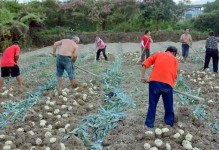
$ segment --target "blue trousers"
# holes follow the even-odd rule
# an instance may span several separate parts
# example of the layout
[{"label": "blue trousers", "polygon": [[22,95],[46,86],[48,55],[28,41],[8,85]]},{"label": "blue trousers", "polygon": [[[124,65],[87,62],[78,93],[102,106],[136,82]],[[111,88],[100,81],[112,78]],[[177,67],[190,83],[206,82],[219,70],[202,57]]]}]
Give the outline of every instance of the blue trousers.
[{"label": "blue trousers", "polygon": [[189,45],[187,44],[182,44],[182,56],[184,57],[188,57],[189,51]]},{"label": "blue trousers", "polygon": [[165,111],[164,120],[167,125],[173,126],[174,121],[174,117],[173,100],[173,88],[169,85],[165,83],[155,81],[151,81],[149,84],[149,105],[146,119],[145,124],[148,127],[153,128],[154,126],[156,111],[157,104],[161,95],[162,95],[163,102]]}]

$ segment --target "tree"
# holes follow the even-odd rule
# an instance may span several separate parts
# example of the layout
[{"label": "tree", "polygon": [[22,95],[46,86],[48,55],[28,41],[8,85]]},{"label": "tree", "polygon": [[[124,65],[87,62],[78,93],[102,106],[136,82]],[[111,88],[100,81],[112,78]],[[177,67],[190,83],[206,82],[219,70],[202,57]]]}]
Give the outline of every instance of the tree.
[{"label": "tree", "polygon": [[218,12],[219,6],[219,0],[217,0],[214,2],[205,4],[204,7],[204,12],[201,16],[200,14],[196,19],[192,20],[193,23],[195,28],[201,31],[213,31],[217,34],[219,34],[219,27],[218,29],[219,24],[219,20],[218,15],[219,17],[219,10]]},{"label": "tree", "polygon": [[4,8],[11,12],[12,13],[17,13],[24,7],[16,1],[3,0],[1,3],[0,8]]},{"label": "tree", "polygon": [[60,3],[59,6],[61,9],[64,15],[62,17],[64,23],[65,21],[65,26],[69,27],[74,30],[81,31],[95,31],[95,27],[96,27],[94,23],[92,23],[88,15],[90,11],[90,10],[93,6],[93,2],[92,0],[88,1],[84,0],[77,0],[73,1],[64,3]]},{"label": "tree", "polygon": [[14,14],[10,12],[10,11],[5,8],[0,8],[0,24],[13,20]]},{"label": "tree", "polygon": [[204,13],[209,13],[215,10],[218,10],[219,8],[219,0],[215,0],[215,2],[208,3],[204,5]]},{"label": "tree", "polygon": [[174,0],[154,0],[149,6],[148,3],[142,4],[141,7],[140,7],[143,12],[144,17],[147,22],[152,20],[154,23],[156,29],[158,29],[160,28],[159,25],[161,21],[170,21],[168,22],[176,21],[177,19],[177,15],[176,11],[177,9],[177,5],[172,1]]},{"label": "tree", "polygon": [[92,23],[96,23],[97,27],[97,30],[101,30],[99,31],[105,30],[107,23],[109,15],[112,13],[112,9],[114,5],[114,2],[109,1],[107,0],[97,1],[93,0],[91,4],[92,6],[89,11],[88,18]]},{"label": "tree", "polygon": [[111,1],[107,0],[98,0],[100,1],[94,0],[88,0],[90,1],[82,0],[78,0],[67,3],[60,4],[60,7],[70,14],[69,18],[70,17],[73,18],[74,22],[73,23],[77,22],[81,24],[85,23],[91,26],[90,27],[94,26],[92,24],[96,25],[96,29],[97,31],[101,31],[106,30],[108,24],[110,23],[115,25],[115,24],[119,22],[120,23],[123,21],[128,21],[133,14],[133,10],[135,9],[136,10],[137,9],[135,0],[115,0]]},{"label": "tree", "polygon": [[186,11],[192,8],[188,5],[192,2],[189,0],[183,0],[179,1],[179,2],[177,6],[177,10],[175,11],[177,19],[178,20],[182,19],[183,16],[185,12]]},{"label": "tree", "polygon": [[202,31],[213,31],[217,34],[219,34],[219,30],[218,28],[219,24],[219,20],[218,15],[219,17],[219,12],[218,10],[214,10],[216,11],[212,11],[211,13],[206,13],[201,15],[193,21],[194,23],[194,27],[199,30]]}]

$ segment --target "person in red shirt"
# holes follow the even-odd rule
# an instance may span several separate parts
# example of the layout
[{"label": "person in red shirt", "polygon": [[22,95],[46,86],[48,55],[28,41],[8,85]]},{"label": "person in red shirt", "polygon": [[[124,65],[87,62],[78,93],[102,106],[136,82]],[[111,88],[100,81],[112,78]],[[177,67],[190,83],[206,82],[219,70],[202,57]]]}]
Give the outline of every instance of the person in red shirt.
[{"label": "person in red shirt", "polygon": [[141,53],[141,62],[142,62],[150,56],[150,43],[153,42],[152,38],[150,34],[150,31],[148,30],[146,30],[145,33],[141,38],[141,50],[142,48]]},{"label": "person in red shirt", "polygon": [[[174,83],[177,77],[178,65],[178,60],[176,59],[177,49],[176,47],[172,46],[171,46],[167,48],[165,52],[160,52],[156,53],[145,60],[142,64],[141,82],[145,83],[149,83],[149,104],[145,125],[150,128],[153,128],[154,126],[155,117],[157,104],[161,95],[162,95],[164,107],[165,111],[164,120],[167,125],[173,126],[174,120],[173,98],[173,91]],[[152,70],[152,72],[149,78],[149,80],[145,79],[145,74],[146,68],[148,68],[152,65],[154,66]]]},{"label": "person in red shirt", "polygon": [[0,90],[2,90],[4,79],[6,77],[13,76],[11,77],[16,77],[17,83],[18,81],[19,89],[22,90],[22,81],[20,75],[20,70],[18,65],[17,64],[17,60],[18,62],[20,52],[20,48],[17,41],[13,41],[13,43],[10,47],[6,48],[4,52],[3,53],[1,60],[1,71],[0,86]]}]

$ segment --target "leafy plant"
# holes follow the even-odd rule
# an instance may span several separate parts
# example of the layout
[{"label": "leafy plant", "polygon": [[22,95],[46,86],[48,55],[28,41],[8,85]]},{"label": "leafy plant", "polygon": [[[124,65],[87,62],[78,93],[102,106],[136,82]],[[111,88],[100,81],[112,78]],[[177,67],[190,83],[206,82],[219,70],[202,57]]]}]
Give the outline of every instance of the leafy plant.
[{"label": "leafy plant", "polygon": [[6,23],[7,22],[13,20],[14,14],[10,12],[10,11],[5,8],[1,8],[0,11],[0,24]]},{"label": "leafy plant", "polygon": [[34,21],[37,23],[42,24],[43,22],[43,18],[42,20],[41,16],[31,13],[28,14],[24,16],[20,19],[21,22],[28,26],[30,26],[30,24],[33,20]]}]

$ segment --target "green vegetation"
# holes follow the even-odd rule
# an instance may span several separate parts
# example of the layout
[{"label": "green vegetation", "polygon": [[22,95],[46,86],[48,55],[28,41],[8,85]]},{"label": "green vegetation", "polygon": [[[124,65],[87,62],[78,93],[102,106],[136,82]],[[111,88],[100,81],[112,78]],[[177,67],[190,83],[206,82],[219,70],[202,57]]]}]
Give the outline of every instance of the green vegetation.
[{"label": "green vegetation", "polygon": [[214,31],[217,35],[219,32],[218,26],[219,24],[219,17],[218,19],[219,11],[218,12],[219,4],[219,0],[215,0],[215,2],[209,3],[206,4],[204,8],[205,8],[204,10],[204,14],[201,15],[197,18],[193,20],[192,21],[193,25],[194,23],[194,28],[198,29],[196,30],[205,31]]},{"label": "green vegetation", "polygon": [[158,33],[162,30],[169,32],[177,30],[181,32],[183,28],[188,27],[196,33],[212,30],[217,33],[219,32],[217,27],[219,23],[217,7],[219,7],[219,0],[205,5],[205,13],[199,17],[189,22],[184,22],[180,21],[185,10],[189,9],[186,0],[181,1],[179,4],[174,3],[173,0],[164,0],[166,1],[154,0],[151,4],[147,1],[141,2],[137,2],[134,0],[121,0],[113,1],[103,0],[99,1],[93,0],[86,0],[62,2],[57,2],[56,0],[32,1],[28,3],[22,4],[15,1],[1,0],[0,11],[0,37],[1,51],[11,43],[12,38],[18,39],[23,47],[34,46],[43,46],[52,44],[56,40],[70,35],[74,33],[80,34],[90,32],[94,33],[105,32],[115,33],[120,32],[143,32],[146,28]]}]

